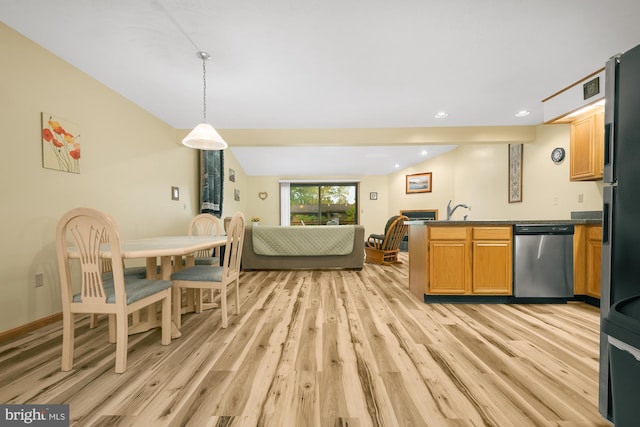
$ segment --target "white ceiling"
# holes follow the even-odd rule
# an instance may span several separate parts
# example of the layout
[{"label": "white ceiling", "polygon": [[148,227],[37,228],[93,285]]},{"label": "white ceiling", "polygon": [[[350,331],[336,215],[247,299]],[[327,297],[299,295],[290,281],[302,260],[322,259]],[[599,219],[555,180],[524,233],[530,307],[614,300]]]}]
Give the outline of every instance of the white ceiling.
[{"label": "white ceiling", "polygon": [[[541,100],[601,68],[610,56],[640,44],[639,0],[465,0],[401,0],[397,2],[378,0],[232,0],[0,0],[0,20],[179,130],[192,128],[202,119],[202,66],[195,53],[203,49],[214,57],[207,65],[207,120],[224,135],[224,129],[294,129],[536,125],[542,122],[543,113]],[[258,174],[293,175],[282,167],[295,164],[309,175],[361,174],[362,154],[356,151],[346,171],[337,168],[339,162],[313,162],[301,167],[303,161],[316,159],[320,153],[281,147],[265,151],[240,149],[227,139],[246,173],[253,174],[262,161],[279,168],[277,173],[264,169]],[[444,120],[433,117],[440,110],[450,114]],[[523,108],[532,113],[525,117],[514,117]],[[265,146],[258,138],[249,146]],[[416,163],[425,158],[409,156]],[[284,152],[284,164],[276,163]],[[352,155],[345,146],[344,156]]]},{"label": "white ceiling", "polygon": [[[387,175],[394,172],[399,168],[403,169],[415,164],[437,156],[455,148],[455,145],[440,145],[416,146],[342,146],[320,147],[239,147],[233,148],[234,155],[241,160],[243,170],[251,170],[251,175],[262,176],[282,175],[280,171],[274,175],[273,171],[288,170],[286,175],[293,176],[322,175],[313,171],[333,171],[324,175],[353,175],[353,170],[358,170],[357,175]],[[273,161],[280,163],[274,167]],[[341,170],[343,173],[334,173]]]}]

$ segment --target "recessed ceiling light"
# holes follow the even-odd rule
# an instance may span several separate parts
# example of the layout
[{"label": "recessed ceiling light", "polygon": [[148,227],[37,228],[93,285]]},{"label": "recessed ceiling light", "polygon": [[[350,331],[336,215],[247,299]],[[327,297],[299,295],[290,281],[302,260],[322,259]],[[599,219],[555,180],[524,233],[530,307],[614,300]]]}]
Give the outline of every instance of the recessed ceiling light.
[{"label": "recessed ceiling light", "polygon": [[427,150],[425,149],[426,150],[422,150],[420,154],[420,155],[424,156],[428,154]]},{"label": "recessed ceiling light", "polygon": [[393,166],[396,168],[399,168],[400,166],[401,165],[397,163]]},{"label": "recessed ceiling light", "polygon": [[441,110],[441,112],[436,113],[434,117],[438,119],[442,119],[447,117],[448,115],[449,114]]},{"label": "recessed ceiling light", "polygon": [[523,117],[528,115],[531,113],[527,110],[521,110],[514,115],[517,117]]}]

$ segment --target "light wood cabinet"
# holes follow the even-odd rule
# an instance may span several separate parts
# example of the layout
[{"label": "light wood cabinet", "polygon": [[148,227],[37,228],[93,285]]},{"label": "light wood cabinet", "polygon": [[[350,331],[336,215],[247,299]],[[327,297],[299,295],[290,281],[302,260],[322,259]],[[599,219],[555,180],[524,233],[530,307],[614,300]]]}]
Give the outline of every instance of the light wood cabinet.
[{"label": "light wood cabinet", "polygon": [[570,177],[571,181],[599,180],[603,178],[604,132],[604,113],[601,108],[597,110],[579,118],[571,123],[570,136]]},{"label": "light wood cabinet", "polygon": [[[463,296],[486,295],[505,296],[512,295],[512,281],[513,243],[512,226],[430,226],[421,224],[409,226],[409,287],[412,293],[421,299],[426,295],[441,296]],[[574,292],[576,296],[586,296],[599,299],[600,295],[602,226],[592,224],[581,224],[575,226],[574,241]]]},{"label": "light wood cabinet", "polygon": [[472,232],[472,293],[488,295],[512,295],[512,246],[511,227],[473,227]]},{"label": "light wood cabinet", "polygon": [[426,293],[437,295],[512,295],[512,227],[429,227],[428,245],[429,249],[429,280]]},{"label": "light wood cabinet", "polygon": [[430,227],[429,232],[429,280],[428,293],[437,294],[459,295],[468,293],[470,286],[470,270],[471,262],[470,239],[470,230],[466,227]]},{"label": "light wood cabinet", "polygon": [[587,234],[586,257],[587,262],[586,271],[586,295],[599,299],[601,294],[600,285],[601,287],[601,271],[602,249],[602,227],[593,226],[588,228]]},{"label": "light wood cabinet", "polygon": [[590,225],[580,225],[575,227],[574,240],[574,292],[576,296],[585,295],[599,299],[601,295],[600,287],[601,279],[602,230],[602,226]]}]

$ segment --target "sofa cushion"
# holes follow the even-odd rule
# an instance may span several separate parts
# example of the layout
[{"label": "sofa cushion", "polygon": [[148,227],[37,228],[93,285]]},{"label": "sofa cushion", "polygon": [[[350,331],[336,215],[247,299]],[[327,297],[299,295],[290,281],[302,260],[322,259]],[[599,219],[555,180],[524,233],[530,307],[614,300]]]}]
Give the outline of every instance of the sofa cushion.
[{"label": "sofa cushion", "polygon": [[353,250],[355,227],[351,225],[333,226],[265,226],[261,225],[252,228],[252,242],[254,252],[259,255],[274,256],[309,256],[332,255],[349,255]]}]

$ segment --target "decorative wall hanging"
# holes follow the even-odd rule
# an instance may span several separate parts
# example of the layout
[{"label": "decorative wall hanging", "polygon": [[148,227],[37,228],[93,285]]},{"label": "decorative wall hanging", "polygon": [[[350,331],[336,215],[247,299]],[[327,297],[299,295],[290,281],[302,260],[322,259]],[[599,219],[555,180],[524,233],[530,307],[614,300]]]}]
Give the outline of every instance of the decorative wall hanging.
[{"label": "decorative wall hanging", "polygon": [[41,132],[42,138],[42,149],[43,167],[45,168],[80,174],[80,169],[81,148],[80,139],[80,130],[78,125],[45,112],[42,112]]},{"label": "decorative wall hanging", "polygon": [[201,169],[200,173],[201,185],[201,213],[210,213],[219,218],[221,217],[222,211],[224,192],[223,184],[224,160],[224,152],[221,150],[202,150],[200,153],[200,161]]},{"label": "decorative wall hanging", "polygon": [[509,171],[508,194],[508,203],[522,202],[522,172],[523,150],[523,144],[509,144],[509,150],[508,161]]},{"label": "decorative wall hanging", "polygon": [[236,174],[234,169],[229,168],[229,181],[234,182],[235,182],[235,176]]},{"label": "decorative wall hanging", "polygon": [[432,173],[431,172],[427,173],[422,173],[406,175],[406,194],[415,193],[423,193],[432,191]]},{"label": "decorative wall hanging", "polygon": [[266,192],[260,192],[259,191],[258,196],[261,200],[265,200],[268,196],[268,193]]}]

